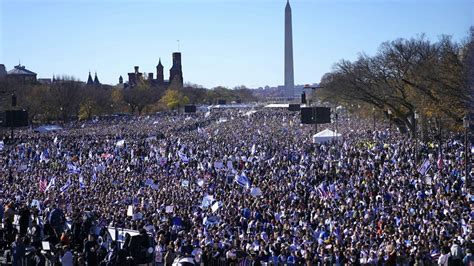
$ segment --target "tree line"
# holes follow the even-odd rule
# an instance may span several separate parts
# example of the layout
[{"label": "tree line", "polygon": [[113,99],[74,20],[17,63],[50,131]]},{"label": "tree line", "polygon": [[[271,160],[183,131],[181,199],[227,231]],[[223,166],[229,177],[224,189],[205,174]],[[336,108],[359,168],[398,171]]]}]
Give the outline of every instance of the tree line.
[{"label": "tree line", "polygon": [[322,77],[318,100],[354,109],[356,105],[361,110],[372,110],[377,114],[383,113],[397,125],[405,128],[414,136],[416,123],[421,123],[421,128],[426,128],[428,122],[440,127],[449,127],[453,129],[461,129],[463,116],[474,110],[473,104],[474,88],[473,84],[474,48],[474,27],[470,27],[470,37],[464,42],[454,42],[450,36],[442,36],[435,42],[429,41],[424,35],[408,39],[399,39],[381,44],[377,53],[372,56],[361,54],[355,61],[342,60],[334,65],[333,70]]},{"label": "tree line", "polygon": [[252,102],[257,100],[252,91],[244,86],[236,87],[232,89],[220,86],[212,89],[207,89],[198,85],[189,83],[183,84],[178,80],[173,80],[168,87],[153,86],[145,79],[139,81],[137,85],[132,88],[125,88],[117,86],[103,85],[88,86],[72,77],[60,77],[50,84],[41,84],[15,83],[4,80],[0,82],[0,110],[7,110],[12,109],[10,98],[13,94],[17,97],[18,109],[26,109],[29,113],[30,121],[41,123],[56,121],[84,120],[97,116],[125,113],[141,115],[163,111],[177,110],[188,104],[216,104],[220,99],[229,102]]}]

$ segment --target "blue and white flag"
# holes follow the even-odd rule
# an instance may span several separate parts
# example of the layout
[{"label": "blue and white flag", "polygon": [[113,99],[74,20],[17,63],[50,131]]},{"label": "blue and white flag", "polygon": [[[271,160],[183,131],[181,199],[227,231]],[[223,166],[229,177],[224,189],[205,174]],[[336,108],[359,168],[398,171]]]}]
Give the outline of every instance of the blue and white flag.
[{"label": "blue and white flag", "polygon": [[431,167],[431,165],[429,159],[425,159],[425,160],[418,170],[418,171],[421,175],[425,175]]},{"label": "blue and white flag", "polygon": [[215,225],[219,223],[219,218],[216,216],[208,216],[210,217],[205,217],[203,220],[203,224],[206,226],[210,226]]},{"label": "blue and white flag", "polygon": [[158,190],[158,185],[154,183],[155,182],[151,179],[149,178],[145,180],[145,185],[155,190]]},{"label": "blue and white flag", "polygon": [[214,201],[215,200],[213,196],[211,195],[208,195],[204,196],[201,204],[201,208],[204,209],[209,207]]},{"label": "blue and white flag", "polygon": [[251,149],[251,154],[254,155],[256,151],[256,146],[254,143]]},{"label": "blue and white flag", "polygon": [[222,202],[218,201],[216,201],[211,207],[211,209],[213,213],[215,212],[223,205]]},{"label": "blue and white flag", "polygon": [[183,153],[180,151],[179,150],[178,154],[180,158],[183,163],[187,163],[189,162],[189,158]]},{"label": "blue and white flag", "polygon": [[79,185],[80,189],[85,189],[87,187],[84,182],[84,180],[82,176],[80,176],[79,179]]},{"label": "blue and white flag", "polygon": [[4,149],[4,141],[0,141],[0,151]]},{"label": "blue and white flag", "polygon": [[249,188],[250,186],[250,181],[246,175],[244,174],[246,173],[239,174],[238,173],[235,177],[235,181],[238,185],[242,187]]},{"label": "blue and white flag", "polygon": [[70,163],[66,165],[68,166],[67,167],[68,173],[75,174],[79,174],[80,172],[80,168]]},{"label": "blue and white flag", "polygon": [[68,189],[71,185],[71,182],[70,177],[65,184],[60,188],[60,192],[62,193],[68,190]]},{"label": "blue and white flag", "polygon": [[49,181],[49,182],[45,190],[45,192],[49,190],[50,188],[55,186],[55,177],[53,176]]},{"label": "blue and white flag", "polygon": [[260,197],[262,194],[262,192],[260,188],[256,187],[252,187],[250,193],[253,197]]}]

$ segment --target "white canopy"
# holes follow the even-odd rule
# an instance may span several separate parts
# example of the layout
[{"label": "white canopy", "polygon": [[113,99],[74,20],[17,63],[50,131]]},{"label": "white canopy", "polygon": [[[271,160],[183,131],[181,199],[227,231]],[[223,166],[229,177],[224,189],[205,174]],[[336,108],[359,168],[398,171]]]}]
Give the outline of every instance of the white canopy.
[{"label": "white canopy", "polygon": [[334,140],[340,140],[342,137],[343,136],[339,133],[332,131],[328,129],[326,129],[322,131],[317,133],[318,134],[313,135],[313,143],[322,143]]}]

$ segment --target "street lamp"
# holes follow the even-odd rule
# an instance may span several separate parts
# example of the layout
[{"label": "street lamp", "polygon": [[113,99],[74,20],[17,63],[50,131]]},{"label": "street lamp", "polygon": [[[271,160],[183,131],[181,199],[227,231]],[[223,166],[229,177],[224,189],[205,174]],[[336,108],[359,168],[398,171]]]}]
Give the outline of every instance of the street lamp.
[{"label": "street lamp", "polygon": [[463,119],[463,126],[465,130],[465,143],[464,147],[465,149],[464,153],[465,169],[465,182],[466,192],[469,187],[470,181],[470,179],[468,173],[468,135],[470,124],[470,120],[468,115],[465,115]]},{"label": "street lamp", "polygon": [[415,165],[417,165],[418,155],[418,147],[417,130],[417,125],[419,117],[419,115],[417,111],[415,111],[414,114],[414,122],[413,120],[414,126],[414,130],[415,148]]}]

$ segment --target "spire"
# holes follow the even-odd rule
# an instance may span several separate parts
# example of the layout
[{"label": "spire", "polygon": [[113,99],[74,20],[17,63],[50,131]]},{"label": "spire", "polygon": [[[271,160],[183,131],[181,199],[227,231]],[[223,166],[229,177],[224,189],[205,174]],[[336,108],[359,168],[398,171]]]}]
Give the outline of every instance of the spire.
[{"label": "spire", "polygon": [[97,72],[95,72],[94,83],[94,85],[100,85],[100,83],[97,76]]},{"label": "spire", "polygon": [[94,81],[93,83],[93,80],[91,76],[91,72],[89,71],[88,79],[86,84],[89,85],[93,85]]},{"label": "spire", "polygon": [[120,74],[119,80],[119,84],[123,84],[123,78]]},{"label": "spire", "polygon": [[159,62],[157,66],[158,67],[163,67],[162,63],[161,62],[161,57],[159,58]]}]

